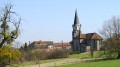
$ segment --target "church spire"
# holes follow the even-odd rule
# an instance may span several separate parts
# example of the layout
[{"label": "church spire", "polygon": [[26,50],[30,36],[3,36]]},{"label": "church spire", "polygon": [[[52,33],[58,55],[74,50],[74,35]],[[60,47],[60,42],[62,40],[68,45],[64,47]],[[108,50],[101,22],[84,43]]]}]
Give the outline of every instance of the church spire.
[{"label": "church spire", "polygon": [[76,8],[74,20],[74,25],[79,24],[79,21],[77,13],[77,9]]}]

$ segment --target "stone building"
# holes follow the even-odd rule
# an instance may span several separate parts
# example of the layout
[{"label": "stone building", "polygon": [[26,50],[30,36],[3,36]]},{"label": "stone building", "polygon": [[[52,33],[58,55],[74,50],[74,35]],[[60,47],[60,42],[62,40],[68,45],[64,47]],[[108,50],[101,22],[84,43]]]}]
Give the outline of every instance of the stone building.
[{"label": "stone building", "polygon": [[74,23],[72,27],[73,27],[72,36],[72,51],[74,51],[85,52],[90,50],[90,46],[94,46],[94,50],[98,50],[99,51],[101,47],[103,38],[99,35],[96,33],[91,33],[83,34],[81,31],[81,23],[80,25],[79,21],[77,14],[77,11],[75,11]]},{"label": "stone building", "polygon": [[66,49],[71,51],[71,43],[69,42],[64,42],[62,43],[54,43],[53,45],[55,50],[56,49]]},{"label": "stone building", "polygon": [[29,46],[33,48],[34,49],[52,49],[50,50],[57,49],[64,49],[71,50],[71,43],[69,42],[61,42],[55,43],[52,41],[45,41],[39,40],[41,41],[36,41],[32,42]]},{"label": "stone building", "polygon": [[29,46],[35,49],[46,49],[54,47],[53,46],[53,41],[45,41],[39,40],[41,41],[36,41],[32,42]]}]

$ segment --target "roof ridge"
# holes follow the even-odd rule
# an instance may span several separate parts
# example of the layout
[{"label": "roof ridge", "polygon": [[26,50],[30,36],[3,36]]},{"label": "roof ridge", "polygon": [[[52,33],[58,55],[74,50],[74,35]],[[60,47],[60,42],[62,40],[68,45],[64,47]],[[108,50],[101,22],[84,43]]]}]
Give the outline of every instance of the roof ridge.
[{"label": "roof ridge", "polygon": [[90,33],[93,35],[90,37],[91,40],[92,38],[94,34],[95,33]]}]

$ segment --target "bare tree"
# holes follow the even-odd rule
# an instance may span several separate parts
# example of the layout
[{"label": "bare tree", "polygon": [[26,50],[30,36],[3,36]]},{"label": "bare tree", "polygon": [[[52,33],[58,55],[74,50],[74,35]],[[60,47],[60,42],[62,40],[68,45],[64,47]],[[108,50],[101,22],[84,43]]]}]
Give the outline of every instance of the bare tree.
[{"label": "bare tree", "polygon": [[17,38],[19,34],[19,28],[20,30],[19,26],[20,28],[21,18],[18,18],[17,14],[14,12],[12,10],[13,5],[9,4],[5,5],[5,7],[1,10],[0,17],[0,49],[3,45],[10,44]]},{"label": "bare tree", "polygon": [[110,52],[111,53],[116,53],[118,55],[117,58],[120,58],[120,18],[119,17],[115,17],[115,15],[113,18],[105,22],[102,29],[101,28],[100,32],[103,36],[105,40],[105,44],[103,45],[106,47],[104,47],[106,51]]}]

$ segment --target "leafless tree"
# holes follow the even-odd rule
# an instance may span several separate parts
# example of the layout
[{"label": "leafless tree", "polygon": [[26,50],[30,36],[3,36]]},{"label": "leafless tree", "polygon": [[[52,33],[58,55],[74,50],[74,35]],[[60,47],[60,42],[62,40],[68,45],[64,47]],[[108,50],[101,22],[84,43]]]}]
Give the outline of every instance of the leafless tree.
[{"label": "leafless tree", "polygon": [[100,32],[103,36],[105,40],[105,45],[104,43],[105,48],[104,46],[105,50],[106,50],[111,53],[116,53],[118,55],[117,58],[120,58],[120,18],[115,16],[113,17],[111,17],[113,18],[105,22],[101,30],[100,31]]},{"label": "leafless tree", "polygon": [[12,10],[13,5],[9,4],[7,4],[6,6],[5,4],[5,8],[4,6],[0,13],[0,49],[3,45],[10,44],[18,37],[19,33],[20,26],[21,20],[22,19],[17,17],[19,16],[14,12]]}]

